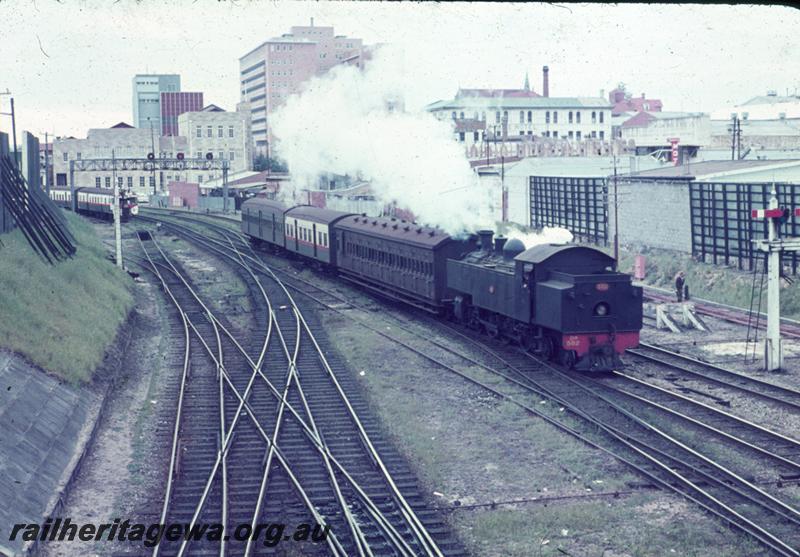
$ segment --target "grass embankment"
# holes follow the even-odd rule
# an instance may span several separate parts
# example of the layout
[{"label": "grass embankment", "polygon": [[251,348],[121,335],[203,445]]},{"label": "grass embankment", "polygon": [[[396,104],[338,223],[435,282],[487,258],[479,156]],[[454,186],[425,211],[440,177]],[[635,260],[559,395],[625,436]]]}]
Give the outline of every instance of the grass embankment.
[{"label": "grass embankment", "polygon": [[[750,305],[753,280],[753,273],[723,266],[694,261],[691,256],[673,252],[644,248],[637,250],[620,248],[620,270],[633,273],[635,255],[640,254],[646,256],[646,276],[644,283],[674,291],[674,277],[679,270],[685,270],[686,280],[691,296],[748,309]],[[781,306],[782,316],[800,320],[800,286],[796,283],[791,285],[782,280]],[[757,307],[762,270],[759,266],[756,278],[756,298],[753,308]],[[766,277],[763,284],[761,311],[765,313],[767,304]]]},{"label": "grass embankment", "polygon": [[89,223],[71,213],[64,213],[78,244],[77,255],[52,267],[34,253],[19,230],[3,235],[0,250],[0,347],[19,353],[35,364],[74,384],[88,381],[133,305],[132,282],[127,274],[117,269],[106,257],[106,251]]}]

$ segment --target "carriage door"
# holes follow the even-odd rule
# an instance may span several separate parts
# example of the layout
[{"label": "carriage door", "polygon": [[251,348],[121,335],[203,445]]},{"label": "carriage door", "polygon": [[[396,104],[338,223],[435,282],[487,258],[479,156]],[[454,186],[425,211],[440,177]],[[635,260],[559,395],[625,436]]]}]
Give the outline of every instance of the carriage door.
[{"label": "carriage door", "polygon": [[312,236],[313,254],[316,259],[317,257],[317,243],[316,224],[312,222]]},{"label": "carriage door", "polygon": [[294,219],[293,233],[295,245],[295,251],[299,252],[299,232],[297,223],[297,219]]},{"label": "carriage door", "polygon": [[276,221],[275,214],[273,211],[272,216],[272,242],[276,244]]}]

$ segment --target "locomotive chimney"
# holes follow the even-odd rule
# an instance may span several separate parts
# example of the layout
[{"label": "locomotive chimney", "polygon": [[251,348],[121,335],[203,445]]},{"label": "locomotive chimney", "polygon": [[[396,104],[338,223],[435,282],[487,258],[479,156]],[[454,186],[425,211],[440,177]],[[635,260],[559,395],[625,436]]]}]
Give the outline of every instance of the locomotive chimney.
[{"label": "locomotive chimney", "polygon": [[481,230],[477,233],[480,240],[480,244],[481,250],[488,252],[492,252],[492,244],[493,230]]},{"label": "locomotive chimney", "polygon": [[543,66],[543,94],[542,92],[543,97],[549,97],[549,70],[548,66]]},{"label": "locomotive chimney", "polygon": [[495,250],[496,254],[501,255],[502,255],[503,251],[503,248],[506,242],[507,238],[503,236],[498,236],[496,237],[495,238]]}]

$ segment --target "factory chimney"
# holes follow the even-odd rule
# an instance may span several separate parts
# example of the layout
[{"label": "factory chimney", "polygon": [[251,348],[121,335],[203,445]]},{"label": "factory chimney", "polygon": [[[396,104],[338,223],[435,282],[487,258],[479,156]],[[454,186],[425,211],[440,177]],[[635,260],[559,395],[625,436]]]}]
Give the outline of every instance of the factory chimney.
[{"label": "factory chimney", "polygon": [[549,97],[549,70],[548,66],[543,66],[543,93],[542,93],[544,97]]}]

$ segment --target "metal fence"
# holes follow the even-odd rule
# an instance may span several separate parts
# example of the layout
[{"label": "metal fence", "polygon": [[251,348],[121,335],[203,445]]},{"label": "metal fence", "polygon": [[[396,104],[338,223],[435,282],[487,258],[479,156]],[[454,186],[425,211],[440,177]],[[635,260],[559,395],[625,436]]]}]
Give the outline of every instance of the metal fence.
[{"label": "metal fence", "polygon": [[[690,182],[690,194],[692,237],[692,255],[703,261],[736,266],[740,269],[753,270],[762,254],[754,248],[752,241],[765,238],[767,234],[765,219],[753,219],[750,210],[768,208],[772,183],[712,183]],[[800,184],[776,183],[779,206],[790,208],[800,207]],[[791,215],[790,220],[781,228],[781,234],[788,236],[800,236],[800,219]],[[791,267],[792,274],[797,274],[799,259],[797,252],[783,254],[784,265]]]},{"label": "metal fence", "polygon": [[530,204],[531,226],[536,227],[552,226],[567,228],[578,239],[608,246],[608,188],[605,178],[530,176]]}]

